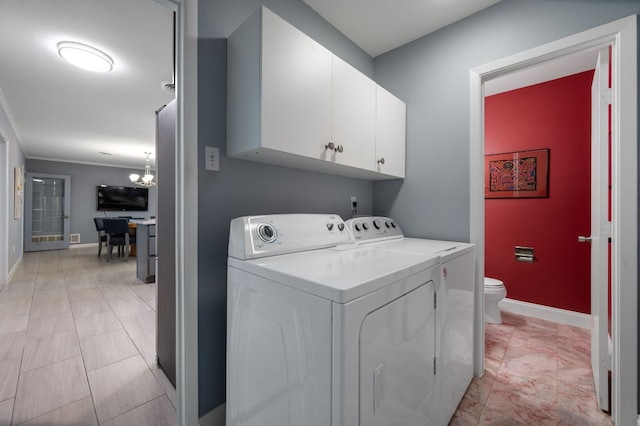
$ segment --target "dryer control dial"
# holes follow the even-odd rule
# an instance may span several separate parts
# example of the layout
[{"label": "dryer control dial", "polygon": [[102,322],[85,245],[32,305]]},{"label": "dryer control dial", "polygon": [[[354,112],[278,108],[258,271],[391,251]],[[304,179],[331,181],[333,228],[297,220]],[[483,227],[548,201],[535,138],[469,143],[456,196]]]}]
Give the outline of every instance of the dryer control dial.
[{"label": "dryer control dial", "polygon": [[374,219],[373,224],[376,229],[380,229],[380,222],[378,220],[375,220]]},{"label": "dryer control dial", "polygon": [[365,222],[362,223],[362,227],[364,230],[368,230],[369,227],[367,223]]},{"label": "dryer control dial", "polygon": [[263,223],[258,226],[257,231],[259,238],[263,241],[267,243],[272,243],[276,241],[277,237],[277,233],[275,228],[269,224]]}]

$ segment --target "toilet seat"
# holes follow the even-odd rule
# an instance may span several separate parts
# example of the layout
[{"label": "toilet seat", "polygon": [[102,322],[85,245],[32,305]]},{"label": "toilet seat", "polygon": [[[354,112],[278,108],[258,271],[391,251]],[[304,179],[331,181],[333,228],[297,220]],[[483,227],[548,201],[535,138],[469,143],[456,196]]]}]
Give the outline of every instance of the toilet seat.
[{"label": "toilet seat", "polygon": [[504,287],[504,285],[503,281],[494,278],[486,277],[484,279],[484,286],[487,287]]},{"label": "toilet seat", "polygon": [[487,295],[501,295],[501,298],[504,298],[506,295],[506,288],[503,286],[494,286],[492,287],[485,287],[484,290],[484,294]]}]

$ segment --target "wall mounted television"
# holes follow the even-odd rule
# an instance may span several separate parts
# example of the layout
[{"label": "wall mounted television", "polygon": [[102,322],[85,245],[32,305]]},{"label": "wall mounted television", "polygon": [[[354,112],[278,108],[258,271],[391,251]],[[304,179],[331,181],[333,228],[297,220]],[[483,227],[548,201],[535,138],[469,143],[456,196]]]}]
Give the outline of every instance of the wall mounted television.
[{"label": "wall mounted television", "polygon": [[148,211],[148,188],[143,188],[119,186],[98,185],[97,190],[97,211]]}]

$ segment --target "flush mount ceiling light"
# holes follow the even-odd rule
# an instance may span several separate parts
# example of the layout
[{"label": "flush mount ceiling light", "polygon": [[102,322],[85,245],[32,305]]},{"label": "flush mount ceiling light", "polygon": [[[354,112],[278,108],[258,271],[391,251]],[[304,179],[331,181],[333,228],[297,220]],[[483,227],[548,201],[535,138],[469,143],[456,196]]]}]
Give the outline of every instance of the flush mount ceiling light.
[{"label": "flush mount ceiling light", "polygon": [[95,72],[110,72],[113,68],[113,59],[105,53],[91,46],[75,42],[64,41],[57,44],[57,46],[59,55],[68,62],[83,69]]},{"label": "flush mount ceiling light", "polygon": [[149,187],[157,185],[153,180],[153,176],[150,172],[150,162],[149,158],[150,154],[149,152],[145,152],[146,155],[144,176],[143,174],[142,178],[140,175],[134,173],[129,176],[131,182],[137,185]]}]

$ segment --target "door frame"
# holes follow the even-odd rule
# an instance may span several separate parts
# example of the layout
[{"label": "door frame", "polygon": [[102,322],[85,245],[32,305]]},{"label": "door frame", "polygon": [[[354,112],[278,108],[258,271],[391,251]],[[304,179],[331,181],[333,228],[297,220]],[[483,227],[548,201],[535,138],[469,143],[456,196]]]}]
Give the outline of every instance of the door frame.
[{"label": "door frame", "polygon": [[176,307],[176,369],[177,425],[197,425],[199,421],[198,331],[198,169],[198,114],[198,17],[197,12],[198,0],[153,0],[176,12],[176,30],[174,35],[176,60],[175,64],[176,134],[175,179],[176,191],[175,205],[176,213],[175,225]]},{"label": "door frame", "polygon": [[10,239],[9,234],[9,207],[10,203],[9,194],[9,165],[8,156],[9,158],[8,142],[0,131],[0,237],[0,287],[5,284],[8,284],[9,274],[8,268]]},{"label": "door frame", "polygon": [[637,276],[638,252],[637,215],[638,209],[637,108],[637,16],[633,15],[475,68],[470,70],[470,241],[476,245],[477,253],[476,273],[475,330],[474,354],[476,359],[475,372],[479,377],[484,371],[484,297],[483,285],[485,252],[484,245],[484,82],[527,67],[584,50],[612,45],[612,68],[613,90],[612,113],[612,276],[612,418],[616,424],[634,424],[638,422],[638,359],[637,355],[638,329],[638,307]]}]

